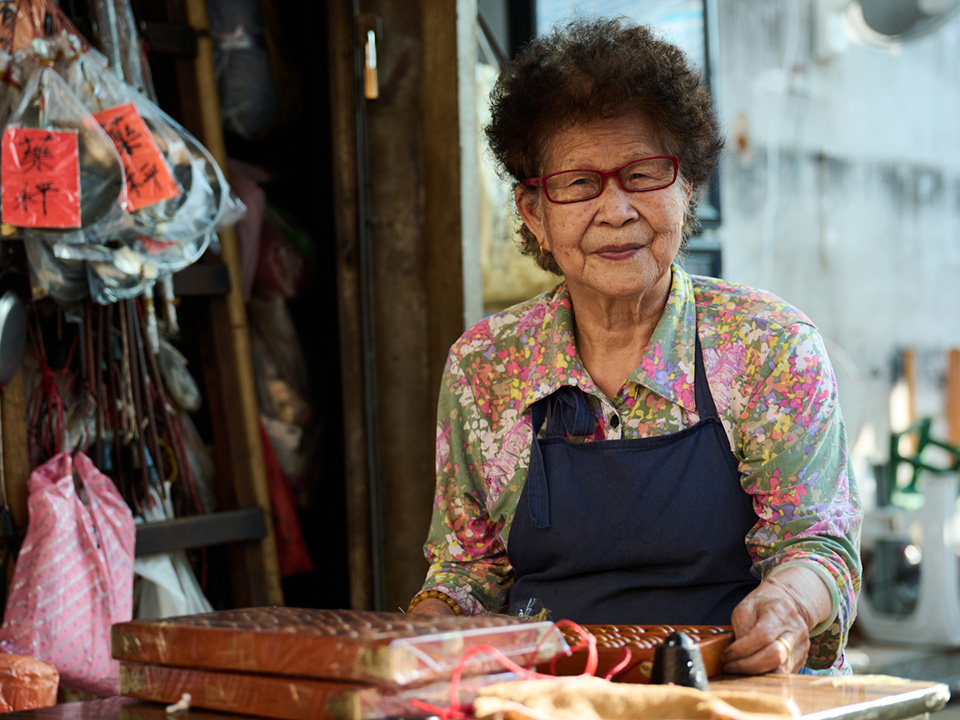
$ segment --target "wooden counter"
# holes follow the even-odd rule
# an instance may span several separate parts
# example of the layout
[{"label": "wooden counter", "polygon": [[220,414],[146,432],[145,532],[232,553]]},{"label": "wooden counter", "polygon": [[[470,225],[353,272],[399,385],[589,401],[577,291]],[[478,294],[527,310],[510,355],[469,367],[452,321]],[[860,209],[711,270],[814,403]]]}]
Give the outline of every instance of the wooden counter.
[{"label": "wooden counter", "polygon": [[739,676],[721,676],[710,682],[711,688],[733,689],[771,694],[794,699],[801,712],[804,720],[898,720],[920,716],[942,709],[950,698],[950,691],[946,684],[903,679],[889,676],[869,675],[838,677],[825,677],[806,675],[766,675],[757,677]]},{"label": "wooden counter", "polygon": [[[841,678],[795,675],[766,675],[757,677],[722,676],[710,682],[712,688],[761,692],[794,699],[801,711],[803,720],[905,720],[941,710],[951,696],[945,684],[901,679],[888,676],[854,676]],[[189,714],[167,715],[163,705],[144,702],[129,698],[119,697],[101,700],[62,704],[52,708],[8,714],[4,718],[43,720],[169,720],[249,720],[249,716],[233,715],[190,709]]]}]

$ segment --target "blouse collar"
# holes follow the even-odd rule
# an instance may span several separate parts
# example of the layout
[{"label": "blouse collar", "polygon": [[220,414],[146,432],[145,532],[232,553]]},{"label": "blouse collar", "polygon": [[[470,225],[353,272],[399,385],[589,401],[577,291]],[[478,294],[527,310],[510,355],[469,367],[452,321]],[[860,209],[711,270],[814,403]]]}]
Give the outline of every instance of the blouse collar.
[{"label": "blouse collar", "polygon": [[[694,388],[694,347],[696,327],[696,308],[692,282],[689,275],[675,263],[672,267],[671,288],[663,314],[652,336],[646,352],[637,368],[628,376],[627,381],[639,384],[691,412],[695,411]],[[581,363],[575,344],[572,304],[566,283],[562,283],[543,296],[544,311],[536,333],[543,348],[542,362],[530,368],[523,394],[523,404],[528,407],[565,385],[577,386],[591,394],[601,393]],[[522,337],[531,329],[520,327],[518,331]]]}]

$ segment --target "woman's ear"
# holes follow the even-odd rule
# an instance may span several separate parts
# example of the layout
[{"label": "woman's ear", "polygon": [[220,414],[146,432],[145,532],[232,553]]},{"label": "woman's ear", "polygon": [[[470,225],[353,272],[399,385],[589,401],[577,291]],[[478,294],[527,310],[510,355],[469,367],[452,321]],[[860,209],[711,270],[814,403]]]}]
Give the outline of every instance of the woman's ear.
[{"label": "woman's ear", "polygon": [[515,186],[515,204],[519,214],[524,223],[537,239],[541,243],[545,242],[545,237],[543,231],[543,223],[540,215],[541,211],[539,200],[539,193],[534,192],[520,185]]}]

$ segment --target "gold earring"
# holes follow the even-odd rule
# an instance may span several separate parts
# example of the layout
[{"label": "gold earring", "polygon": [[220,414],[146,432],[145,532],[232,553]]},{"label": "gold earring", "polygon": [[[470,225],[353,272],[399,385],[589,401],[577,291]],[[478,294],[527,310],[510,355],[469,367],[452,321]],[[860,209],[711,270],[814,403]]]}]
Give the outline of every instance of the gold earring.
[{"label": "gold earring", "polygon": [[543,256],[546,257],[547,257],[548,253],[544,251],[542,242],[541,244],[540,242],[539,247],[540,251]]}]

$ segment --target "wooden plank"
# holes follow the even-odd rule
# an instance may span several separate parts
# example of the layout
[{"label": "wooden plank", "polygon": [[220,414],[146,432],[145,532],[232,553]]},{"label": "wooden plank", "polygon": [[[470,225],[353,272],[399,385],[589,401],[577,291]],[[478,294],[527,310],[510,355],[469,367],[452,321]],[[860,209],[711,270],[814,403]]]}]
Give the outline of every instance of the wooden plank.
[{"label": "wooden plank", "polygon": [[31,470],[28,452],[26,418],[26,402],[23,378],[22,364],[13,378],[0,393],[0,419],[2,430],[4,478],[6,485],[8,503],[15,528],[25,530],[28,518],[27,505],[27,483]]},{"label": "wooden plank", "polygon": [[917,419],[916,404],[916,352],[912,349],[908,348],[903,351],[903,370],[907,393],[907,402],[908,426],[912,425]]},{"label": "wooden plank", "polygon": [[[461,158],[460,135],[457,2],[421,4],[421,32],[423,61],[422,94],[423,137],[430,139],[423,144],[424,162],[424,227],[428,266],[429,320],[428,388],[435,407],[447,353],[464,329],[463,230],[461,219]],[[472,125],[474,118],[465,118]]]},{"label": "wooden plank", "polygon": [[914,681],[896,677],[877,675],[835,677],[771,674],[759,676],[724,676],[710,681],[710,690],[734,690],[746,693],[770,694],[791,699],[797,704],[803,720],[903,720],[907,718],[922,717],[943,707],[951,696],[948,686],[942,683]]},{"label": "wooden plank", "polygon": [[[267,532],[261,543],[247,543],[231,549],[231,563],[234,580],[234,603],[252,605],[283,605],[283,598],[275,539],[270,514],[270,501],[259,426],[259,418],[250,351],[249,332],[239,273],[239,254],[235,229],[227,228],[219,233],[221,248],[220,258],[230,274],[231,286],[228,295],[210,299],[209,327],[213,349],[215,366],[205,368],[209,388],[213,384],[220,384],[214,429],[219,474],[232,483],[232,491],[239,506],[258,506],[264,509]],[[226,168],[226,156],[213,59],[213,46],[205,0],[187,0],[185,6],[187,21],[197,36],[195,71],[197,86],[195,101],[202,128],[201,140],[222,168]]]},{"label": "wooden plank", "polygon": [[355,63],[357,48],[354,40],[353,9],[348,3],[333,2],[327,4],[331,122],[331,137],[337,266],[338,317],[341,371],[341,395],[343,407],[344,465],[348,541],[348,562],[350,582],[350,605],[355,609],[374,608],[373,557],[370,526],[370,473],[365,396],[363,329],[361,310],[359,227],[360,206],[357,149]]},{"label": "wooden plank", "polygon": [[946,399],[947,433],[949,443],[960,448],[960,349],[954,348],[948,351]]},{"label": "wooden plank", "polygon": [[135,555],[139,556],[162,552],[168,552],[236,542],[260,540],[266,536],[267,528],[262,507],[254,507],[203,515],[189,516],[166,521],[141,524],[137,526]]},{"label": "wooden plank", "polygon": [[[912,348],[906,348],[902,353],[903,374],[906,396],[907,427],[912,426],[917,421],[916,400],[916,353]],[[910,435],[901,439],[900,451],[902,455],[912,457],[918,452],[919,446],[915,435]]]},{"label": "wooden plank", "polygon": [[[27,507],[28,493],[27,483],[31,470],[28,451],[26,419],[26,403],[22,365],[14,377],[0,392],[0,423],[2,423],[2,441],[4,480],[6,488],[7,503],[14,528],[19,534],[25,532],[28,520],[28,511]],[[7,585],[12,579],[15,567],[12,556],[7,567],[7,574],[0,581]],[[18,543],[19,539],[13,538],[9,543]],[[7,552],[8,548],[0,546],[0,550]]]}]

